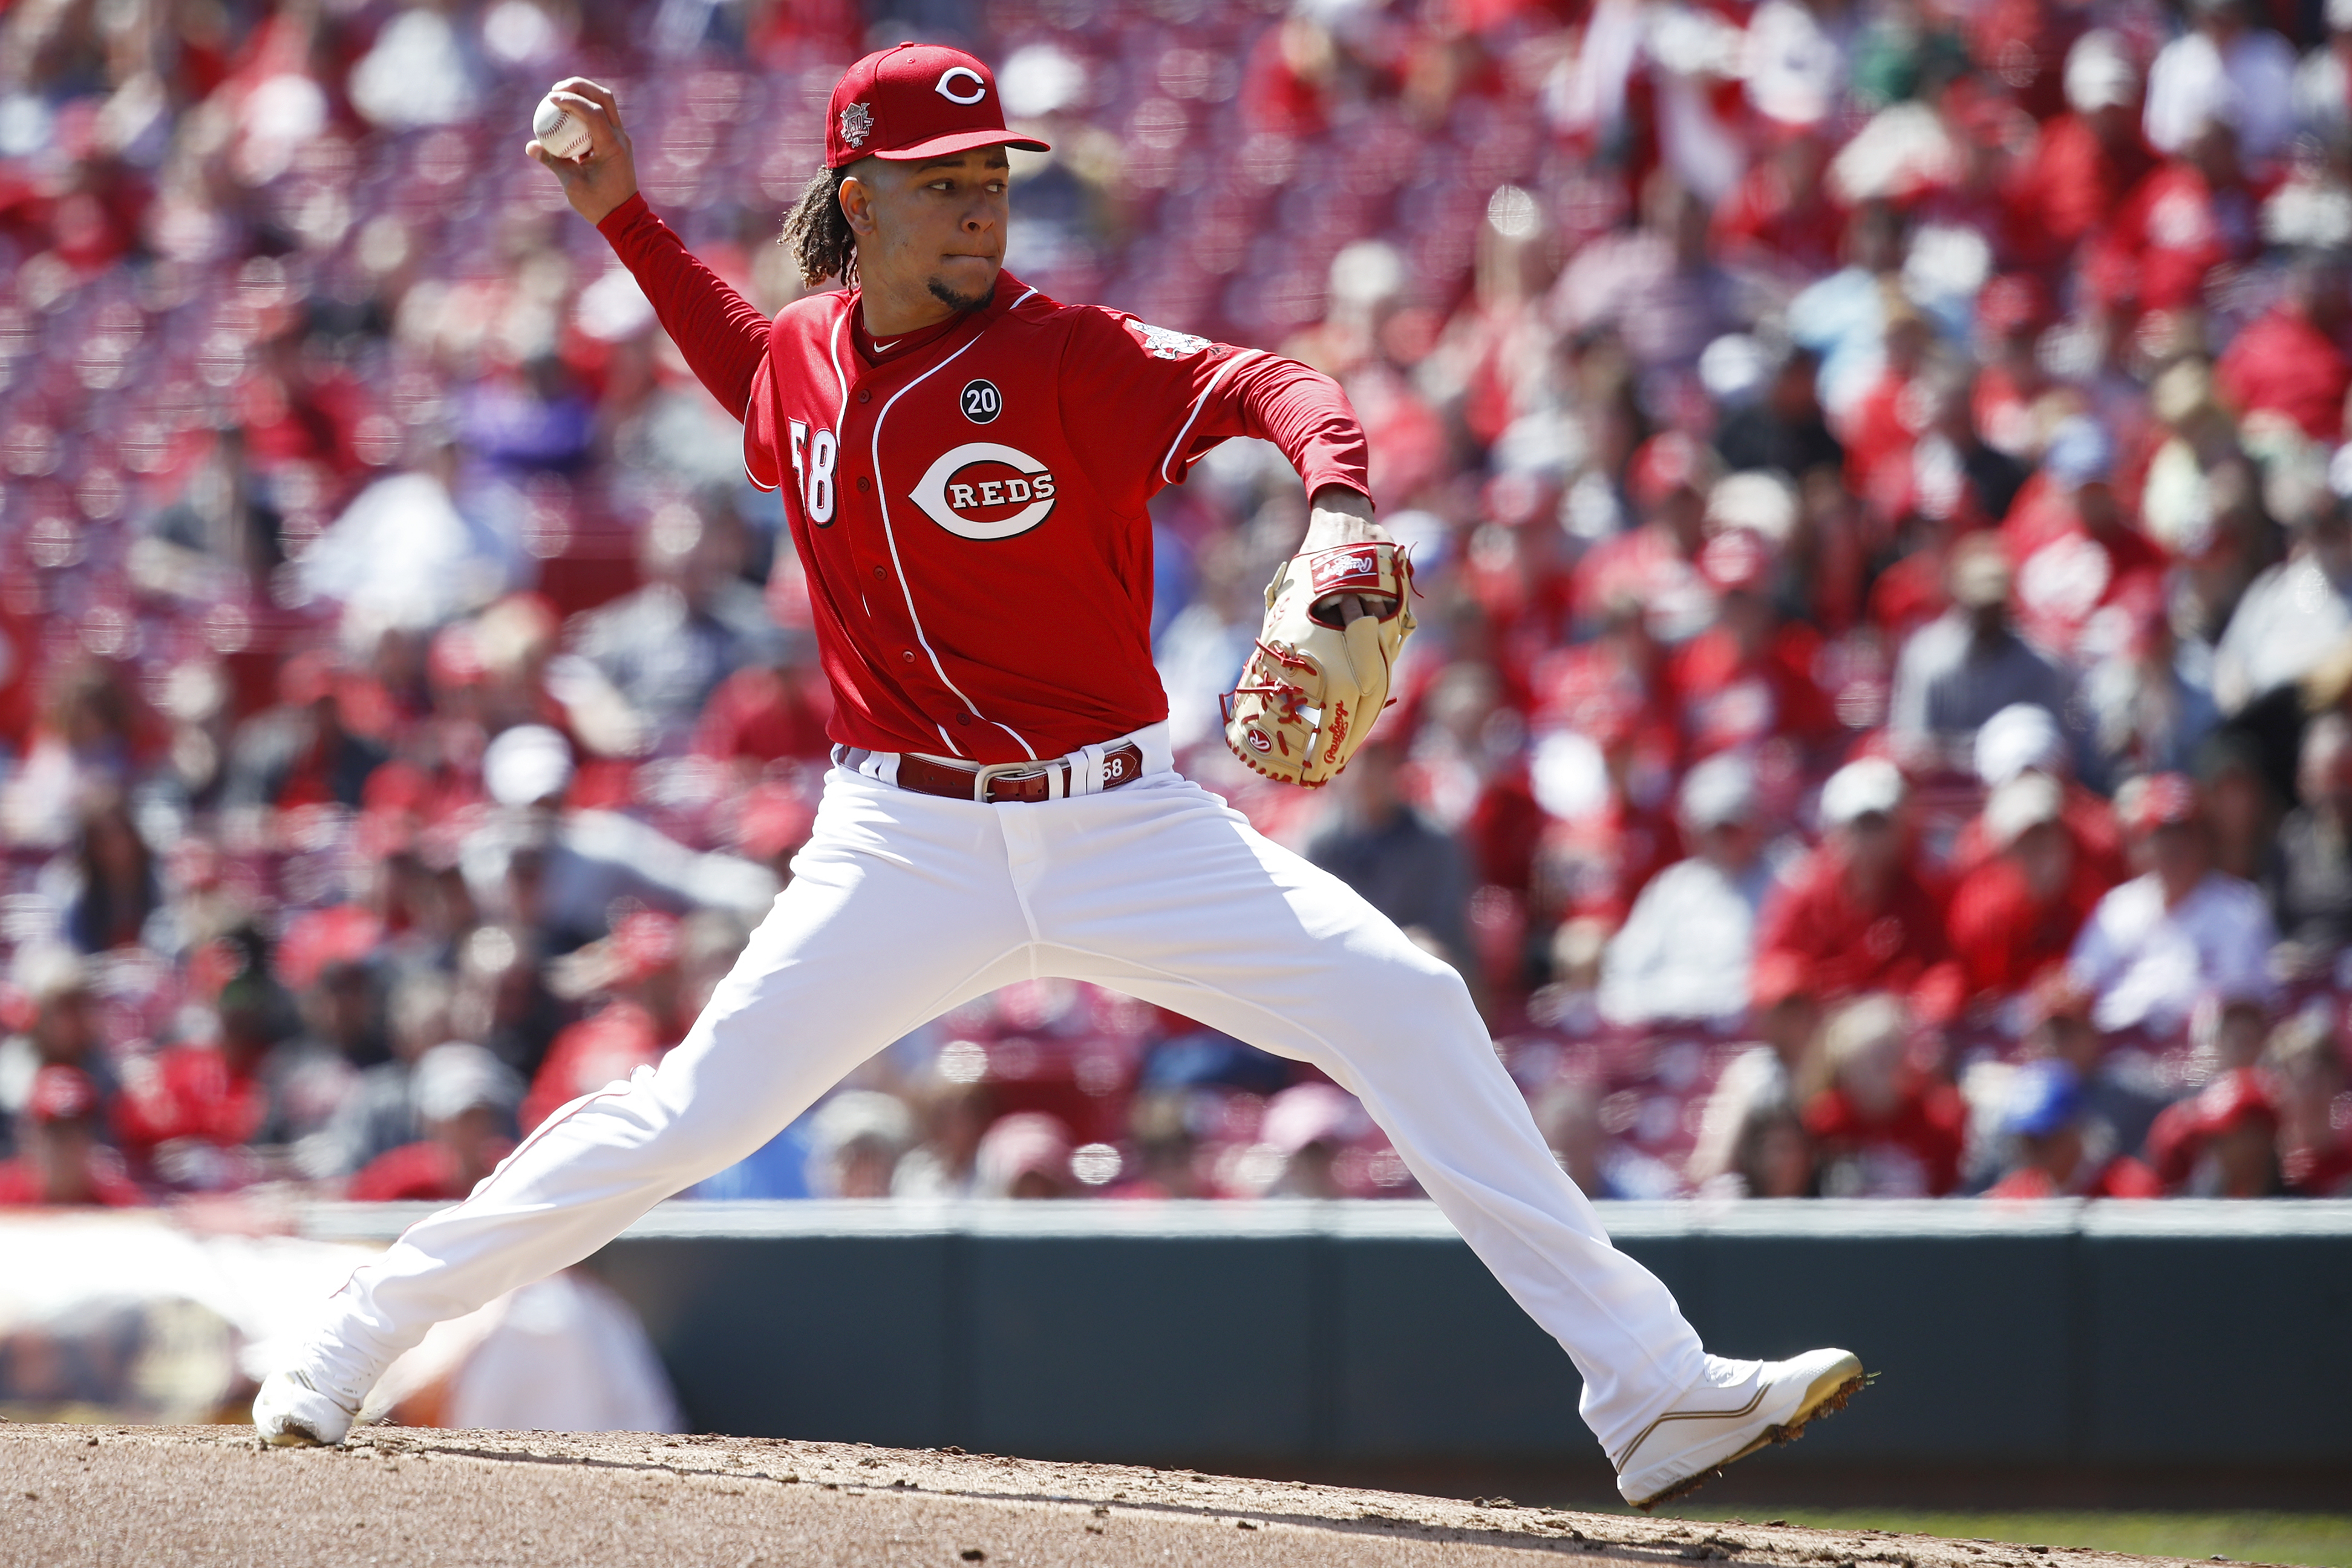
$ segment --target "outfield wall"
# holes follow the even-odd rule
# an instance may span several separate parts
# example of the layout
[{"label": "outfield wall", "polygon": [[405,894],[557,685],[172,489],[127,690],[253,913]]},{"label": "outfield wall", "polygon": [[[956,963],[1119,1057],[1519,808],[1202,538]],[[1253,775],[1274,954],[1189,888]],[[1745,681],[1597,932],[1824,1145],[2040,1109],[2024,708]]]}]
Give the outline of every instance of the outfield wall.
[{"label": "outfield wall", "polygon": [[[1574,1414],[1580,1380],[1427,1203],[1158,1205],[1091,1202],[930,1205],[834,1203],[663,1205],[591,1261],[642,1314],[696,1426],[709,1430],[1069,1458],[1348,1472],[1591,1464],[1597,1450]],[[1880,1381],[1783,1459],[1810,1466],[2170,1473],[2276,1468],[2352,1490],[2352,1203],[1988,1204],[1949,1201],[1600,1205],[1612,1237],[1667,1281],[1712,1349],[1768,1357],[1828,1342],[1854,1349]],[[309,1212],[305,1231],[322,1237],[390,1237],[415,1211],[327,1205]]]}]

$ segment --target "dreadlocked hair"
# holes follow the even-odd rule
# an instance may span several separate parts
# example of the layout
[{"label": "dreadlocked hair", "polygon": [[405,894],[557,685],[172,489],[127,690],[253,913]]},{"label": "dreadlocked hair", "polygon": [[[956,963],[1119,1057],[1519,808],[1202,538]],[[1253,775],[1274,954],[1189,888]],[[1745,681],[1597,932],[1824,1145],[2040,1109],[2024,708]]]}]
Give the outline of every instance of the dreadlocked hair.
[{"label": "dreadlocked hair", "polygon": [[806,184],[796,205],[783,224],[778,243],[792,248],[805,287],[813,287],[837,274],[845,285],[856,282],[856,238],[840,205],[840,190],[849,170],[820,169]]}]

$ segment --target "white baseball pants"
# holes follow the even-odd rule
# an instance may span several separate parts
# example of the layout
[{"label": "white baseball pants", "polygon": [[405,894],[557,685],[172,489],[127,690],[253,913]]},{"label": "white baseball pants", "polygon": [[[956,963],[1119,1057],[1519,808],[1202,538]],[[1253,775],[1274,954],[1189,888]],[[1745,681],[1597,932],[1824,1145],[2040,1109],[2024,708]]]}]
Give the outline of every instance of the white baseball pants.
[{"label": "white baseball pants", "polygon": [[656,1066],[576,1102],[533,1134],[463,1203],[420,1223],[338,1293],[305,1365],[329,1385],[362,1392],[428,1328],[589,1256],[654,1205],[757,1150],[861,1061],[949,1008],[1008,983],[1045,975],[1093,983],[1153,1002],[1274,1053],[1312,1063],[1359,1097],[1426,1191],[1518,1303],[1566,1349],[1584,1379],[1580,1413],[1612,1454],[1703,1376],[1703,1349],[1664,1284],[1610,1243],[1591,1205],[1553,1160],[1457,976],[1336,879],[1262,837],[1220,799],[1168,769],[1164,728],[1142,734],[1152,772],[1123,788],[1032,805],[951,802],[835,768],[793,878],[685,1040]]}]

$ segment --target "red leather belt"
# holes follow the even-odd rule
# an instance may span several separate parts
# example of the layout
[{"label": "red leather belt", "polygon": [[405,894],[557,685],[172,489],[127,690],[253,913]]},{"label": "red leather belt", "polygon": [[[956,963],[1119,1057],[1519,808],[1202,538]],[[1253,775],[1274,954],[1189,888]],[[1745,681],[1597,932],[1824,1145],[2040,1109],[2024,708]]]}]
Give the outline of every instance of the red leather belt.
[{"label": "red leather belt", "polygon": [[[912,753],[899,754],[896,777],[899,787],[936,796],[989,804],[1037,803],[1070,795],[1074,766],[1066,758],[1013,764],[960,764],[939,762]],[[1102,790],[1121,787],[1142,775],[1144,758],[1139,746],[1130,741],[1108,750],[1102,757]]]}]

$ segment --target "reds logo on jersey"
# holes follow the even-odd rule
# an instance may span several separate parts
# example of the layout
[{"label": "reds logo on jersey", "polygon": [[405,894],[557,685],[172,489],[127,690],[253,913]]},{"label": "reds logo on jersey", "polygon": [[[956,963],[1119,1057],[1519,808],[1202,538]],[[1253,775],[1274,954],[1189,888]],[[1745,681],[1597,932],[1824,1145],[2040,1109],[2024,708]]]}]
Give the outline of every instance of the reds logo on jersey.
[{"label": "reds logo on jersey", "polygon": [[963,538],[984,542],[1011,538],[1039,526],[1054,510],[1057,494],[1056,480],[1046,466],[1014,447],[993,442],[972,442],[951,448],[934,461],[909,494],[916,505],[944,530]]}]

